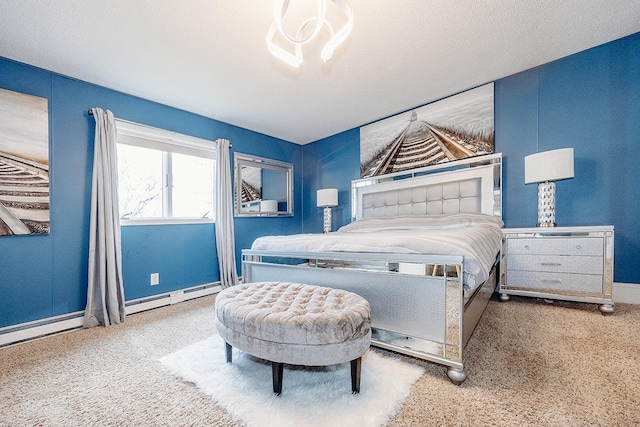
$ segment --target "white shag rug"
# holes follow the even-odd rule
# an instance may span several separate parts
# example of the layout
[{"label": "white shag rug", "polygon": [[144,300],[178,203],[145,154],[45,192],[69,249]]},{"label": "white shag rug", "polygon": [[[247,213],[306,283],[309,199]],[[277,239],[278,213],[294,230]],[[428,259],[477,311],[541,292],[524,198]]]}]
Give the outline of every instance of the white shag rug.
[{"label": "white shag rug", "polygon": [[384,426],[400,408],[404,399],[408,396],[411,386],[423,373],[423,368],[369,351],[363,356],[360,394],[353,395],[351,391],[350,362],[328,367],[301,367],[284,365],[282,395],[277,397],[272,390],[272,376],[271,363],[256,358],[233,348],[233,364],[226,364],[224,341],[217,334],[206,340],[193,344],[164,357],[159,360],[167,370],[181,379],[194,383],[198,389],[223,407],[236,419],[244,422],[250,427],[287,426]]}]

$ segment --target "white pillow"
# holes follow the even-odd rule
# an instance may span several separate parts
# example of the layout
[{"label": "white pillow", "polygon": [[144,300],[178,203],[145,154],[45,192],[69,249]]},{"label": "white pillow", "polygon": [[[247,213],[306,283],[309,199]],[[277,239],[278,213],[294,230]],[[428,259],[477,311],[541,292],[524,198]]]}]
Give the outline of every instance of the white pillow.
[{"label": "white pillow", "polygon": [[485,225],[503,228],[503,221],[497,216],[480,213],[456,213],[454,214],[420,215],[410,215],[390,217],[381,217],[361,219],[341,227],[337,232],[366,232],[395,230],[430,229],[437,229],[458,228],[468,226],[481,225]]}]

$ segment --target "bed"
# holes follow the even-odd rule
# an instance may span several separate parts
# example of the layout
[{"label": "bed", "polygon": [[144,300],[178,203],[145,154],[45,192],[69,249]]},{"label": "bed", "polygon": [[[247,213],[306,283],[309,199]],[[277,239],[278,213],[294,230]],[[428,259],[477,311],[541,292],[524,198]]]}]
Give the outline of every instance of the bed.
[{"label": "bed", "polygon": [[372,328],[372,345],[447,366],[447,375],[454,384],[461,384],[467,377],[464,365],[464,349],[498,283],[498,266],[501,259],[501,194],[502,170],[500,154],[493,154],[392,174],[353,181],[351,195],[353,221],[335,232],[323,234],[304,234],[289,236],[264,236],[255,240],[251,248],[242,251],[242,275],[245,282],[285,280],[338,288],[357,293],[367,299],[371,306]]}]

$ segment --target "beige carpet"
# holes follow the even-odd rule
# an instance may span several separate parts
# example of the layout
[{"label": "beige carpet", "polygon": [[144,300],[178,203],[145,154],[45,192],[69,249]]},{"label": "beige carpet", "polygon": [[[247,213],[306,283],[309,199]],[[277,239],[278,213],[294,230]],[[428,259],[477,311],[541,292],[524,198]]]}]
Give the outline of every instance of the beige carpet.
[{"label": "beige carpet", "polygon": [[[615,315],[601,316],[594,305],[557,302],[549,304],[537,299],[514,298],[509,303],[491,301],[466,349],[467,381],[458,387],[448,382],[444,367],[405,357],[401,359],[424,366],[426,371],[413,387],[402,408],[388,425],[393,426],[589,426],[640,426],[640,306],[617,305]],[[158,359],[183,347],[206,338],[215,332],[212,307],[215,299],[211,296],[131,316],[123,325],[76,331],[0,349],[0,426],[238,426],[226,412],[197,391],[193,385],[179,380],[164,371]]]}]

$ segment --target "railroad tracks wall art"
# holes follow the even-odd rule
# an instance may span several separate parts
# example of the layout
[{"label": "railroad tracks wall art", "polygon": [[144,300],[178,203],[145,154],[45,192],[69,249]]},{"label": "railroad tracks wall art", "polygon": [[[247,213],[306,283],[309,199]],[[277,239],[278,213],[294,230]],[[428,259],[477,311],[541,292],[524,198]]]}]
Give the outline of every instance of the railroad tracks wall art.
[{"label": "railroad tracks wall art", "polygon": [[15,235],[50,234],[49,155],[48,99],[3,89],[0,89],[0,236]]},{"label": "railroad tracks wall art", "polygon": [[373,123],[360,128],[360,162],[362,178],[397,172],[494,152],[494,92],[493,83],[491,83]]}]

